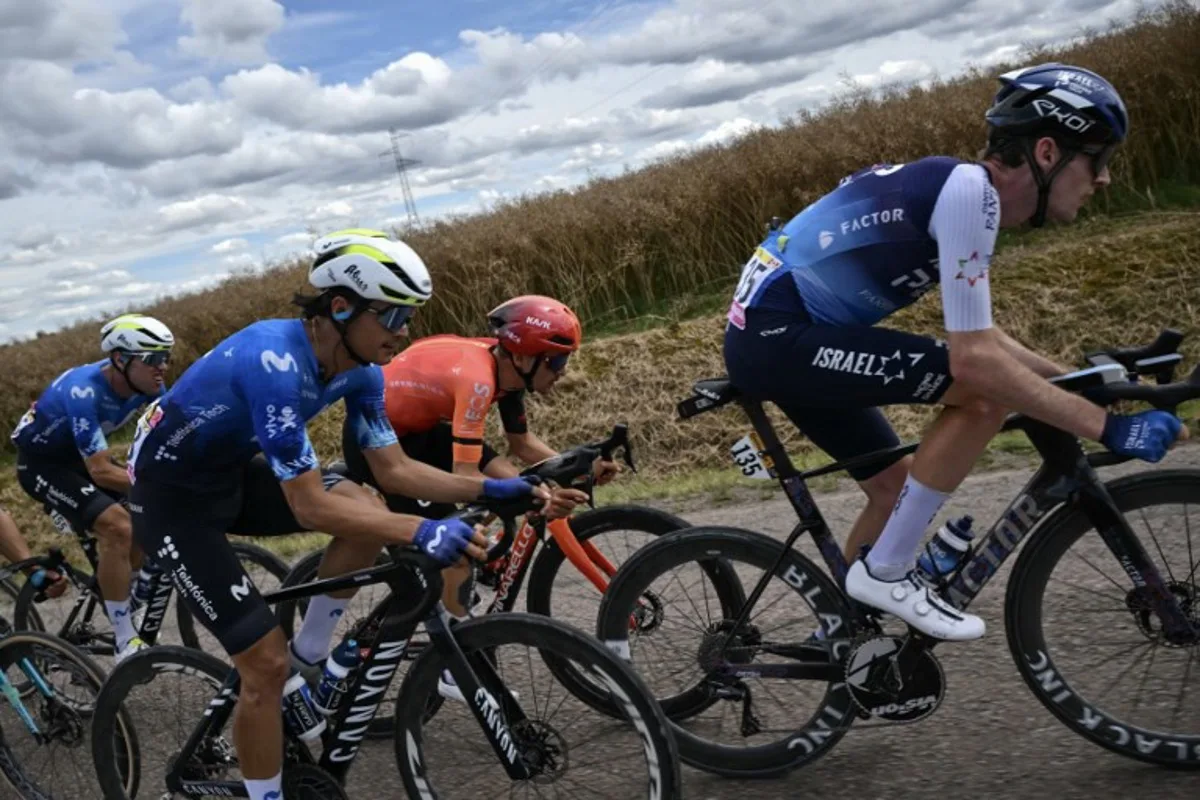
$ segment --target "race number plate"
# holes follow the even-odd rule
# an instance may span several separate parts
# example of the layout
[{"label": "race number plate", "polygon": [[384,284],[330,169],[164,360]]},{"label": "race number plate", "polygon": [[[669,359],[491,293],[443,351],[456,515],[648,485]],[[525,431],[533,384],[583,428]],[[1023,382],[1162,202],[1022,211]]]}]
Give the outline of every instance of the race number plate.
[{"label": "race number plate", "polygon": [[756,432],[752,432],[736,442],[730,449],[731,458],[740,469],[745,477],[758,480],[772,480],[776,477],[772,461],[763,451],[764,447]]}]

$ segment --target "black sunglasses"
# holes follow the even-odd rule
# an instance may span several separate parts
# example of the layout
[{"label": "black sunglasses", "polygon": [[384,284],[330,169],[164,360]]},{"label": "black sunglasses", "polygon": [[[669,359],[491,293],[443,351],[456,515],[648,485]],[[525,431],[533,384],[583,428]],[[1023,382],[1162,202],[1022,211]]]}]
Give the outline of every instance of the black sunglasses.
[{"label": "black sunglasses", "polygon": [[546,357],[546,363],[550,370],[556,373],[561,372],[566,368],[571,353],[565,353]]},{"label": "black sunglasses", "polygon": [[365,308],[365,312],[375,315],[382,326],[391,333],[395,334],[401,332],[412,316],[414,309],[409,306],[394,305],[384,309],[369,307]]},{"label": "black sunglasses", "polygon": [[154,368],[167,366],[170,362],[171,354],[166,351],[151,351],[149,352],[131,352],[126,355],[132,358],[137,358],[147,365]]},{"label": "black sunglasses", "polygon": [[1117,143],[1113,143],[1097,148],[1084,148],[1079,152],[1089,158],[1094,177],[1098,178],[1107,167],[1109,162],[1117,147]]}]

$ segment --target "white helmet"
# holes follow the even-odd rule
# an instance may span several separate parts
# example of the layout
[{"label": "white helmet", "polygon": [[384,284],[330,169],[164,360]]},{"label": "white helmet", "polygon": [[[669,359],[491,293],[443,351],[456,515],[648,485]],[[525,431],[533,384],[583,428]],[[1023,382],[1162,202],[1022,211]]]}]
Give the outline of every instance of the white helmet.
[{"label": "white helmet", "polygon": [[313,245],[316,256],[308,277],[310,284],[318,289],[346,288],[363,299],[415,307],[422,306],[431,298],[432,282],[426,265],[412,248],[380,231],[365,229],[348,229],[331,233],[318,239]]},{"label": "white helmet", "polygon": [[152,352],[169,352],[175,343],[173,335],[167,326],[152,317],[135,314],[125,314],[114,319],[103,326],[101,330],[101,349],[107,353],[116,350],[141,353]]}]

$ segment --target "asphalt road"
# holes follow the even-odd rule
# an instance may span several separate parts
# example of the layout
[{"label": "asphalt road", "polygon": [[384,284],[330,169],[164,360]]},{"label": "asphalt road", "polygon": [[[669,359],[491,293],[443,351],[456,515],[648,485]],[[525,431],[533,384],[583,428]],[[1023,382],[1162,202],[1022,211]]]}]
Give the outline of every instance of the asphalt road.
[{"label": "asphalt road", "polygon": [[[684,767],[685,796],[691,800],[753,797],[768,800],[805,796],[914,798],[983,796],[995,798],[1128,798],[1139,794],[1164,799],[1200,797],[1200,772],[1174,772],[1141,764],[1099,748],[1069,731],[1031,695],[1013,665],[1002,627],[1004,588],[1014,557],[1004,567],[971,609],[987,620],[989,634],[980,641],[937,649],[948,682],[945,699],[936,715],[915,725],[851,731],[829,755],[805,768],[775,780],[727,780]],[[634,797],[640,779],[620,764],[640,763],[636,741],[617,733],[610,743],[594,716],[591,734],[601,739],[576,760],[605,764],[586,785],[559,784],[544,793],[557,797]],[[972,513],[980,528],[995,518],[1022,486],[1031,470],[993,472],[968,479],[942,515]],[[752,528],[783,539],[795,520],[783,499],[714,508],[671,509],[697,524],[720,524]],[[403,798],[391,741],[365,743],[346,789],[353,798]],[[137,706],[135,717],[146,760],[169,750],[176,735],[165,721],[183,704],[199,710],[208,699],[197,694],[185,702],[179,694],[163,691]],[[466,774],[476,747],[469,742],[471,725],[459,724],[437,733],[429,756],[438,752],[444,775]],[[1173,715],[1181,732],[1200,732],[1200,684],[1178,699],[1179,677],[1172,692],[1154,692],[1149,711]],[[818,495],[818,503],[835,533],[845,532],[862,503],[853,490]],[[582,625],[594,607],[594,600],[575,602],[567,592],[561,611],[564,618]],[[1192,446],[1173,452],[1163,467],[1200,467],[1200,447]],[[465,798],[509,796],[498,774],[488,790],[477,788],[447,795]],[[523,691],[547,692],[545,677],[535,670]],[[1091,644],[1087,632],[1072,640],[1083,658]],[[72,796],[91,800],[99,794],[91,787]],[[1136,464],[1105,470],[1113,475],[1141,468]],[[1200,683],[1200,662],[1187,684]],[[2,716],[6,732],[13,720]],[[139,797],[159,797],[144,789]]]}]

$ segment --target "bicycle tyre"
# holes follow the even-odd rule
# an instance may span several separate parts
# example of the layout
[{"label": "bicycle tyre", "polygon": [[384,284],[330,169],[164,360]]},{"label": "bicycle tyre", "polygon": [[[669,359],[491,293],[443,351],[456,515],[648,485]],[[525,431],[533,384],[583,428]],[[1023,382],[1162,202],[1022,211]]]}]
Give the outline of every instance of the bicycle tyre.
[{"label": "bicycle tyre", "polygon": [[201,650],[175,645],[159,645],[132,655],[116,667],[109,675],[97,697],[92,731],[91,750],[98,780],[106,800],[128,800],[135,795],[127,791],[120,775],[118,756],[112,743],[112,737],[102,736],[98,732],[106,729],[123,711],[125,700],[132,688],[150,682],[158,672],[184,672],[204,678],[212,684],[215,697],[232,666]]},{"label": "bicycle tyre", "polygon": [[[129,796],[136,795],[140,773],[140,750],[134,728],[127,712],[119,706],[103,727],[98,726],[94,711],[92,717],[92,738],[106,740],[114,768],[114,782]],[[56,657],[71,662],[99,697],[106,678],[104,671],[81,650],[55,636],[40,631],[18,631],[0,640],[0,669],[8,669],[9,659],[6,653],[30,646],[55,651]],[[2,730],[0,730],[0,772],[22,799],[29,800],[53,800],[52,796],[31,783],[22,771]]]},{"label": "bicycle tyre", "polygon": [[[1079,506],[1066,505],[1051,513],[1031,534],[1010,574],[1005,601],[1005,624],[1010,652],[1022,677],[1034,695],[1064,726],[1096,745],[1138,761],[1178,769],[1200,770],[1200,735],[1182,735],[1149,730],[1120,721],[1085,701],[1051,660],[1043,629],[1043,598],[1055,566],[1075,542],[1095,528]],[[1126,476],[1104,484],[1122,513],[1165,503],[1192,502],[1200,505],[1200,470],[1164,470]]]},{"label": "bicycle tyre", "polygon": [[[285,562],[269,550],[249,542],[234,540],[230,543],[240,562],[249,563],[266,571],[282,583],[290,571]],[[177,623],[182,643],[187,647],[201,650],[201,645],[196,628],[194,618],[185,603],[175,591],[174,596]]]},{"label": "bicycle tyre", "polygon": [[[783,543],[759,532],[720,526],[705,526],[686,529],[659,538],[639,550],[618,572],[605,593],[597,623],[597,636],[612,650],[630,658],[629,619],[641,597],[657,577],[682,564],[710,560],[717,553],[732,563],[740,561],[765,571],[778,560]],[[705,691],[699,684],[669,698],[658,698],[673,727],[681,759],[692,767],[725,777],[744,778],[776,777],[808,764],[825,754],[842,738],[856,714],[844,681],[830,682],[815,714],[780,741],[748,747],[735,747],[706,740],[679,726],[675,720],[678,706],[697,703],[696,694]],[[852,613],[844,594],[816,564],[794,549],[785,551],[774,575],[794,590],[799,601],[825,622],[838,619],[832,630],[842,629],[842,637],[851,635]],[[829,726],[828,720],[845,720],[843,726]],[[729,614],[729,607],[722,601],[723,613]],[[744,600],[732,607],[740,609]]]},{"label": "bicycle tyre", "polygon": [[[490,650],[509,644],[555,648],[559,657],[572,659],[596,669],[627,698],[632,722],[642,737],[649,767],[649,798],[679,798],[682,790],[677,750],[667,719],[641,680],[627,664],[583,632],[550,618],[519,611],[471,619],[453,627],[454,636],[464,654]],[[424,771],[427,761],[424,757],[422,727],[428,721],[425,716],[425,699],[435,688],[445,661],[435,647],[429,647],[412,664],[401,686],[395,708],[394,744],[397,766],[409,796],[431,799],[439,796]]]},{"label": "bicycle tyre", "polygon": [[[37,607],[35,597],[37,590],[30,581],[26,581],[21,588],[14,607],[13,629],[19,631],[43,631],[59,637],[68,643],[79,648],[87,655],[103,653],[92,642],[96,637],[86,643],[77,640],[73,637],[63,636],[64,630],[46,631],[46,624]],[[72,571],[77,579],[63,578],[70,581],[74,592],[89,592],[89,587],[93,581],[93,574],[85,569],[81,569],[72,565]],[[108,620],[102,604],[97,597],[92,603],[93,617],[98,610],[106,625]],[[104,652],[111,654],[112,642],[104,642]]]},{"label": "bicycle tyre", "polygon": [[[572,531],[581,543],[610,530],[626,530],[642,532],[661,537],[690,527],[690,523],[676,516],[648,507],[627,505],[605,507],[580,514],[570,520]],[[552,598],[554,580],[563,564],[571,564],[553,539],[548,539],[535,559],[529,574],[526,602],[528,612],[555,618]],[[581,677],[576,669],[566,662],[544,653],[543,658],[553,675],[576,697],[594,709],[610,715],[619,715],[621,711],[609,702],[609,695],[592,682]],[[741,602],[740,582],[727,563],[712,561],[709,572],[722,598],[732,604]],[[703,710],[705,704],[686,707],[679,705],[669,710],[664,709],[672,719],[680,719]]]}]

